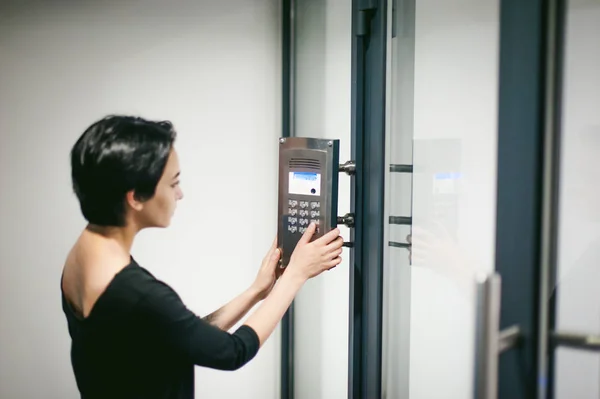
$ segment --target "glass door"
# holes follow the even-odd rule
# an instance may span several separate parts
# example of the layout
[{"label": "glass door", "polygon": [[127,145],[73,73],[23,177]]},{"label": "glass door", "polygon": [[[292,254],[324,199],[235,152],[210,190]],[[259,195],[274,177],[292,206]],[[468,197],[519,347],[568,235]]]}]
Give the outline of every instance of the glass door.
[{"label": "glass door", "polygon": [[389,8],[386,155],[386,234],[384,282],[382,397],[419,398],[597,398],[600,392],[600,299],[597,287],[600,276],[600,253],[596,179],[600,149],[599,88],[600,5],[597,1],[531,0],[466,1],[398,0],[388,2]]},{"label": "glass door", "polygon": [[498,74],[499,56],[499,0],[389,0],[387,107],[388,111],[386,139],[386,243],[384,269],[384,284],[382,397],[421,399],[472,398],[475,375],[476,303],[476,277],[479,273],[490,274],[494,271],[496,218]]},{"label": "glass door", "polygon": [[558,231],[557,240],[556,273],[548,291],[548,299],[554,334],[550,334],[549,394],[547,399],[596,399],[600,397],[600,217],[599,209],[600,195],[596,177],[600,176],[600,80],[600,1],[570,0],[565,9],[564,57],[562,72],[561,140],[559,178]]},{"label": "glass door", "polygon": [[[593,352],[600,349],[598,301],[595,294],[597,226],[594,209],[598,119],[597,77],[600,16],[596,0],[473,0],[354,0],[350,3],[330,1],[285,2],[293,28],[284,29],[284,58],[288,54],[288,86],[284,85],[284,123],[290,135],[341,138],[342,160],[352,160],[356,166],[349,179],[340,178],[340,214],[351,213],[354,223],[341,229],[350,247],[339,270],[307,285],[282,323],[282,399],[295,397],[444,399],[451,398],[597,398],[600,391],[600,358]],[[585,365],[583,373],[575,365]]]}]

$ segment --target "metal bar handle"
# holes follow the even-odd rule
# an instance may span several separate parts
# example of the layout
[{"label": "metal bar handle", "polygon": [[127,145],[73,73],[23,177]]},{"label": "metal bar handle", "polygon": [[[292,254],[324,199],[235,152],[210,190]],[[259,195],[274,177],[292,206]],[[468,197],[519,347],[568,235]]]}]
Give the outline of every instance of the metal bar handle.
[{"label": "metal bar handle", "polygon": [[497,399],[498,385],[498,364],[499,356],[510,349],[517,347],[522,341],[523,336],[520,328],[517,324],[499,331],[501,299],[501,276],[497,273],[476,277],[476,299],[475,318],[476,322],[475,339],[475,370],[474,399]]},{"label": "metal bar handle", "polygon": [[475,318],[476,322],[475,339],[475,360],[474,364],[475,368],[474,395],[474,399],[497,399],[498,371],[499,337],[500,302],[501,298],[501,277],[496,272],[488,275],[480,276],[476,277],[476,301]]},{"label": "metal bar handle", "polygon": [[413,173],[413,165],[403,164],[390,164],[390,172],[401,173]]},{"label": "metal bar handle", "polygon": [[412,217],[408,216],[389,216],[389,224],[400,225],[412,225]]},{"label": "metal bar handle", "polygon": [[565,347],[588,351],[600,351],[600,336],[591,334],[585,334],[563,331],[553,332],[550,335],[553,346],[558,347]]}]

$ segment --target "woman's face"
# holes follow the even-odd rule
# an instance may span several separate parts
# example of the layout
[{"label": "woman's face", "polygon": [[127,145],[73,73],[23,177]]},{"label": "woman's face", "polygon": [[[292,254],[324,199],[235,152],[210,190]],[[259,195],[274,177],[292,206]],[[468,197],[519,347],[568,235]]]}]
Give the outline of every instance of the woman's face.
[{"label": "woman's face", "polygon": [[178,201],[183,198],[183,194],[179,182],[180,169],[177,152],[173,149],[170,154],[163,174],[156,187],[155,195],[149,200],[142,203],[136,214],[136,224],[142,228],[149,227],[168,227],[175,210]]}]

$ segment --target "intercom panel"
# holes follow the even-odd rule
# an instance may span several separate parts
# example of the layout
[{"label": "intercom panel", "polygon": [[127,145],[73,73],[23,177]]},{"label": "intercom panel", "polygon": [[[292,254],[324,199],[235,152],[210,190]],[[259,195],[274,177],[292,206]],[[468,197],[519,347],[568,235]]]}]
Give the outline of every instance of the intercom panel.
[{"label": "intercom panel", "polygon": [[278,225],[278,245],[281,252],[280,265],[278,269],[279,276],[285,270],[298,241],[302,236],[311,222],[316,223],[317,228],[312,240],[318,238],[337,227],[339,163],[339,140],[293,137],[279,139]]}]

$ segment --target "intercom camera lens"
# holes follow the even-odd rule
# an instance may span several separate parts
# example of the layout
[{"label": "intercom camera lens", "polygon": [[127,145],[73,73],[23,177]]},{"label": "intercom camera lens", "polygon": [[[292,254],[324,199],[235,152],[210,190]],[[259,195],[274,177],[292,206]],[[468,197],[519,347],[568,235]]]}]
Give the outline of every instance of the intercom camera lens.
[{"label": "intercom camera lens", "polygon": [[313,189],[311,189],[311,193],[314,194],[316,193],[316,191],[313,187]]}]

